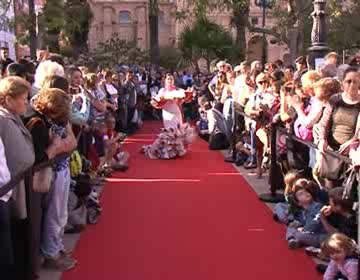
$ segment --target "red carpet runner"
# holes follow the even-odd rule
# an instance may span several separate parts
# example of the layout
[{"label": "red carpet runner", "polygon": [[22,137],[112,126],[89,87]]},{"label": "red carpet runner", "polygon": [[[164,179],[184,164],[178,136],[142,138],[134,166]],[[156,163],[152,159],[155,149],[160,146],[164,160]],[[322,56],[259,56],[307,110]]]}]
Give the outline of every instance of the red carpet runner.
[{"label": "red carpet runner", "polygon": [[320,276],[316,274],[313,261],[301,251],[289,251],[284,237],[285,233],[284,227],[273,222],[271,212],[257,197],[251,188],[230,164],[224,163],[222,154],[208,151],[206,143],[199,139],[193,144],[189,153],[182,159],[163,161],[146,159],[139,151],[143,144],[150,143],[159,131],[160,122],[145,122],[145,127],[138,133],[128,139],[125,148],[131,153],[130,168],[126,173],[117,173],[105,187],[103,199],[103,214],[98,225],[88,227],[82,235],[75,251],[75,256],[78,260],[78,266],[73,270],[62,275],[64,280],[222,280],[260,280],[264,279],[285,280],[320,280]]}]

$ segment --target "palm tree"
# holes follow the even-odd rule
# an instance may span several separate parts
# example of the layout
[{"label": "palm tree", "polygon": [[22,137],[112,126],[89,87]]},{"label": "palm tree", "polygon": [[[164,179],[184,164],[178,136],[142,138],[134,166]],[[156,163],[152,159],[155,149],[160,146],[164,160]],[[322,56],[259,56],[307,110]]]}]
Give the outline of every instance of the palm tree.
[{"label": "palm tree", "polygon": [[30,55],[32,59],[36,59],[37,42],[36,23],[35,5],[34,0],[28,0],[29,14],[30,23],[28,29],[29,27],[30,43]]},{"label": "palm tree", "polygon": [[195,23],[193,27],[185,27],[184,31],[180,34],[179,41],[179,48],[182,54],[182,59],[181,63],[184,65],[193,65],[199,70],[198,60],[201,58],[205,59],[209,68],[211,61],[216,58],[228,59],[231,60],[237,57],[237,49],[233,43],[231,35],[223,27],[211,22],[205,18],[199,18]]},{"label": "palm tree", "polygon": [[159,19],[158,17],[159,13],[158,0],[149,0],[149,19],[150,41],[150,59],[152,64],[159,65],[160,58],[159,43],[159,27],[158,23]]}]

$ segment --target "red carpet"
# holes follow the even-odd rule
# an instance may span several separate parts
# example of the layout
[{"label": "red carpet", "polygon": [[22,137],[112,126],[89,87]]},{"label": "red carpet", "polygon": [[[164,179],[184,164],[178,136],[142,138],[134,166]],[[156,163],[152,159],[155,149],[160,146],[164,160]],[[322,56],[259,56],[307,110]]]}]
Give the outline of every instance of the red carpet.
[{"label": "red carpet", "polygon": [[145,122],[145,127],[138,133],[128,139],[125,148],[131,153],[130,168],[126,173],[117,174],[105,188],[103,199],[103,214],[98,225],[88,227],[82,235],[75,251],[75,256],[78,260],[78,266],[74,270],[63,274],[63,280],[100,280],[233,280],[258,280],[263,279],[286,280],[320,280],[320,276],[316,274],[314,262],[301,251],[289,251],[284,237],[286,228],[273,222],[271,212],[257,197],[251,188],[230,164],[224,163],[222,154],[208,151],[206,143],[199,139],[193,144],[189,153],[182,159],[163,161],[146,159],[139,151],[142,144],[151,142],[160,129],[160,122]]}]

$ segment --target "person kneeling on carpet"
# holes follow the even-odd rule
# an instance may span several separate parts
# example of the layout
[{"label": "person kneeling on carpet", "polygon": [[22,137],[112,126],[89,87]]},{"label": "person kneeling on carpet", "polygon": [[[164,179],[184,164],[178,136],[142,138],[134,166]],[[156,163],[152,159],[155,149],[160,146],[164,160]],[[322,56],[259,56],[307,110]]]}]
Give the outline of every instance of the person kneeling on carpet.
[{"label": "person kneeling on carpet", "polygon": [[124,141],[125,135],[115,131],[116,121],[115,117],[111,114],[107,115],[105,120],[105,124],[102,128],[103,137],[105,144],[105,158],[103,166],[117,171],[124,171],[128,169],[128,165],[129,153],[121,149],[121,141]]},{"label": "person kneeling on carpet", "polygon": [[207,112],[208,117],[209,135],[210,133],[209,140],[209,149],[212,150],[221,150],[229,148],[229,143],[228,138],[226,134],[227,129],[226,128],[226,122],[221,109],[222,105],[221,103],[217,103],[212,109]]}]

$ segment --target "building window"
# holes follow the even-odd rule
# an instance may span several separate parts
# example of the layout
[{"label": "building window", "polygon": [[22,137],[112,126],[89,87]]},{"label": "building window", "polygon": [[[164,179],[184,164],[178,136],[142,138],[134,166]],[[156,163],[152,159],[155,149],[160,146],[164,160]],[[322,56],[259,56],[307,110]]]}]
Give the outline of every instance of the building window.
[{"label": "building window", "polygon": [[252,25],[257,25],[259,21],[258,18],[259,17],[252,17],[251,20]]},{"label": "building window", "polygon": [[119,23],[130,23],[131,21],[131,13],[128,11],[120,11],[119,14]]}]

